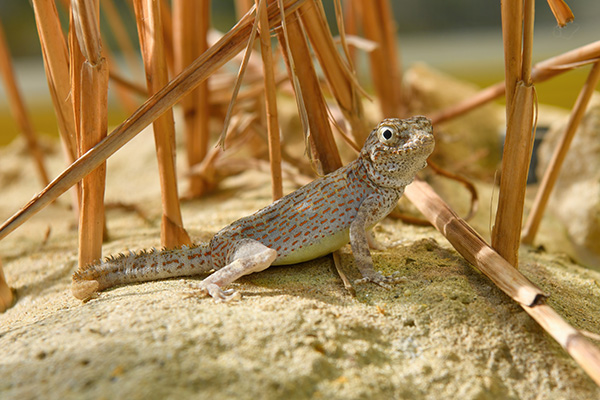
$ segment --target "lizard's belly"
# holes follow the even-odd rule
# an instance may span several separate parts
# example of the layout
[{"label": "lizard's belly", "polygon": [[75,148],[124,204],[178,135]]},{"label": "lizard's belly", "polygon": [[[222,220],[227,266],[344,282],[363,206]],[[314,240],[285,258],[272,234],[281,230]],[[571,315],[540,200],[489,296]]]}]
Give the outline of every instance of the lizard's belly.
[{"label": "lizard's belly", "polygon": [[328,235],[313,243],[304,245],[289,251],[280,253],[273,263],[273,265],[285,265],[299,263],[315,259],[337,250],[349,242],[349,229],[344,229]]}]

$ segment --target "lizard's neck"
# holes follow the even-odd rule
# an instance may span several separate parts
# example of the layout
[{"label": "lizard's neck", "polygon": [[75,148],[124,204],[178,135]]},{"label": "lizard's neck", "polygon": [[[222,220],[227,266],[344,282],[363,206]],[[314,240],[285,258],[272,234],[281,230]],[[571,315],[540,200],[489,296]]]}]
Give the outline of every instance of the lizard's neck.
[{"label": "lizard's neck", "polygon": [[374,166],[372,161],[361,154],[358,159],[354,161],[356,168],[364,172],[365,178],[371,186],[378,188],[394,189],[398,191],[402,194],[404,188],[414,180],[414,176],[407,177],[401,173],[394,173],[387,171],[384,173]]}]

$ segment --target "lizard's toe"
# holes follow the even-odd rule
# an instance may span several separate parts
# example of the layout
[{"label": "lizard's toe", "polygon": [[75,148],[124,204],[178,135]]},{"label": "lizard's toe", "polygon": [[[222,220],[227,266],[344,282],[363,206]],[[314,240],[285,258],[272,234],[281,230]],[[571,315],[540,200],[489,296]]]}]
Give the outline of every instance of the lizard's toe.
[{"label": "lizard's toe", "polygon": [[405,280],[404,277],[398,277],[396,272],[390,276],[385,276],[377,272],[369,276],[366,276],[360,279],[355,280],[354,284],[361,284],[369,282],[377,285],[386,289],[391,289],[391,285],[389,284],[401,282]]},{"label": "lizard's toe", "polygon": [[216,285],[214,285],[218,287],[213,292],[209,292],[215,302],[227,302],[239,300],[241,298],[241,294],[233,289],[223,290]]},{"label": "lizard's toe", "polygon": [[233,289],[222,290],[217,284],[200,282],[195,284],[190,284],[189,286],[193,291],[188,297],[202,296],[203,297],[207,296],[211,296],[215,302],[227,302],[240,299],[241,295]]}]

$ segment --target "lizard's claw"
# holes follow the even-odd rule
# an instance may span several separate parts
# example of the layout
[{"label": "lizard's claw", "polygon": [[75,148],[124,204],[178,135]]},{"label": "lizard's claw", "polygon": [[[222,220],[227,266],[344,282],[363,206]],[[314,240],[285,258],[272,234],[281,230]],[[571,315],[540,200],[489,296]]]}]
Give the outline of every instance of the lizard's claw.
[{"label": "lizard's claw", "polygon": [[194,293],[190,294],[190,298],[195,295],[205,296],[210,295],[216,303],[223,302],[227,302],[241,299],[241,295],[233,289],[222,290],[217,284],[211,283],[207,283],[201,282],[193,285],[189,285],[194,291]]},{"label": "lizard's claw", "polygon": [[405,278],[396,276],[398,274],[397,272],[390,276],[385,276],[378,272],[374,272],[374,273],[354,281],[355,285],[366,283],[368,282],[376,284],[379,286],[389,290],[391,288],[390,284],[401,282]]}]

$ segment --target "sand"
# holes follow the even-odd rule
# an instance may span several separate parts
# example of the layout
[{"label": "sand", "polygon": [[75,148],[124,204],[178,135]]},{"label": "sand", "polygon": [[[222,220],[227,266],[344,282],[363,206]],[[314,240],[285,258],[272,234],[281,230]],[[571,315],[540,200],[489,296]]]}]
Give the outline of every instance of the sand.
[{"label": "sand", "polygon": [[[294,266],[274,267],[230,285],[244,296],[240,301],[216,305],[211,299],[190,297],[188,285],[194,278],[169,280],[115,288],[84,304],[70,295],[70,277],[77,264],[77,236],[68,194],[0,242],[0,255],[9,284],[16,290],[18,302],[0,316],[0,398],[5,399],[152,399],[156,398],[313,399],[585,399],[600,398],[600,390],[575,362],[524,311],[458,255],[435,229],[386,220],[374,230],[378,241],[396,246],[373,252],[376,268],[387,274],[398,272],[406,279],[388,291],[373,285],[357,285],[355,298],[345,290],[328,257]],[[160,200],[151,136],[144,132],[110,160],[106,201],[138,206],[145,218],[125,208],[110,208],[107,212],[110,239],[104,246],[104,255],[159,245]],[[532,249],[522,249],[521,270],[551,296],[548,301],[573,326],[600,333],[600,273],[581,268],[565,256]],[[194,240],[205,240],[227,223],[269,203],[268,175],[251,171],[229,180],[221,192],[206,198],[182,203],[185,225]],[[17,142],[0,153],[0,216],[3,221],[40,189],[31,166]],[[351,279],[358,278],[349,248],[343,249],[343,269]],[[63,167],[56,149],[50,163],[53,176]]]}]

